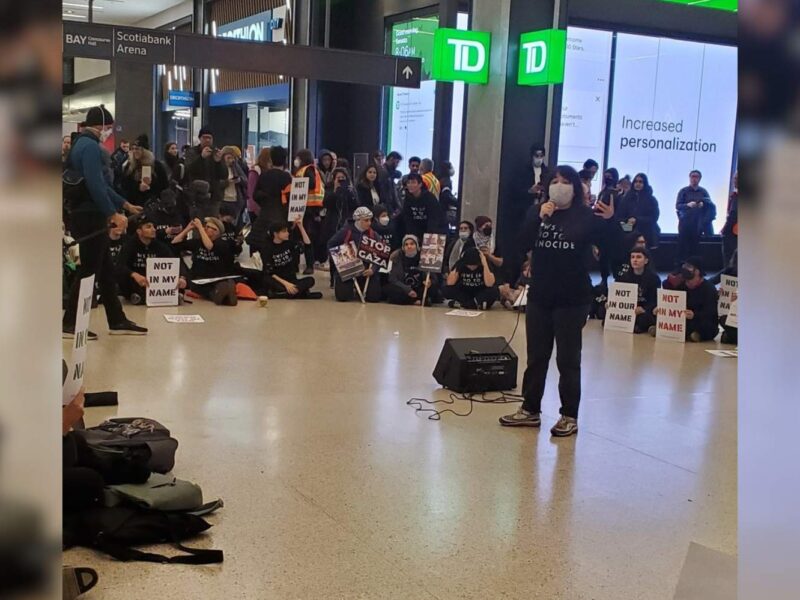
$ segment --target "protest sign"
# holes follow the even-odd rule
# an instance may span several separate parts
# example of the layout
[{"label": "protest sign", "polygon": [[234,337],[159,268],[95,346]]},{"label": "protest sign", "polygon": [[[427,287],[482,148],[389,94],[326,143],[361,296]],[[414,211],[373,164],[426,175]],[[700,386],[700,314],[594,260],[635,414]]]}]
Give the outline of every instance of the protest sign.
[{"label": "protest sign", "polygon": [[420,254],[419,270],[427,272],[440,273],[443,267],[446,241],[446,236],[443,234],[425,233],[423,236],[422,246]]},{"label": "protest sign", "polygon": [[289,224],[298,220],[302,220],[304,216],[306,208],[308,196],[308,179],[304,177],[299,178],[295,177],[292,181],[289,201],[288,218]]},{"label": "protest sign", "polygon": [[455,316],[472,318],[480,316],[483,313],[480,311],[473,311],[460,309],[456,309],[445,313],[448,316]]},{"label": "protest sign", "polygon": [[83,384],[87,352],[88,333],[94,288],[95,275],[81,279],[74,329],[74,339],[70,358],[67,362],[68,366],[68,372],[62,388],[62,405],[68,404],[79,391]]},{"label": "protest sign", "polygon": [[188,323],[205,323],[204,319],[199,315],[187,315],[169,314],[165,314],[164,317],[167,322],[183,324]]},{"label": "protest sign", "polygon": [[658,289],[658,305],[656,310],[657,322],[657,339],[680,342],[685,344],[686,336],[686,291],[665,290]]},{"label": "protest sign", "polygon": [[738,350],[706,350],[706,352],[710,354],[718,357],[729,358],[738,358]]},{"label": "protest sign", "polygon": [[723,274],[721,277],[721,284],[719,290],[718,312],[719,316],[724,316],[729,314],[730,310],[730,306],[738,290],[738,277]]},{"label": "protest sign", "polygon": [[517,298],[513,304],[514,308],[521,308],[527,306],[528,298],[528,292],[529,286],[525,285],[522,291]]},{"label": "protest sign", "polygon": [[612,283],[609,287],[608,297],[606,305],[606,313],[604,329],[609,330],[619,331],[627,333],[633,333],[636,319],[636,311],[638,295],[638,285],[631,283]]},{"label": "protest sign", "polygon": [[347,281],[356,277],[365,271],[364,263],[358,256],[358,252],[354,242],[350,242],[331,249],[330,254],[341,280]]},{"label": "protest sign", "polygon": [[726,321],[726,326],[730,327],[734,327],[738,329],[738,290],[734,294],[731,301],[730,305],[730,309]]},{"label": "protest sign", "polygon": [[389,258],[391,253],[391,247],[387,244],[381,241],[376,240],[364,235],[362,238],[357,254],[359,258],[379,267],[379,269],[388,269],[390,264]]},{"label": "protest sign", "polygon": [[146,291],[146,303],[147,307],[162,306],[177,306],[179,302],[178,286],[180,273],[180,258],[148,258],[146,270],[148,283]]}]

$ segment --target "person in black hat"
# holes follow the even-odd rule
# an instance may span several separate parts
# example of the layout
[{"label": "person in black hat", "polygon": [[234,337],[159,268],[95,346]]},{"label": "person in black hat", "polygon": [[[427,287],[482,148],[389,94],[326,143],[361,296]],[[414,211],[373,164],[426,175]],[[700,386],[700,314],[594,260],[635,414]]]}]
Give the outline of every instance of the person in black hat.
[{"label": "person in black hat", "polygon": [[[155,223],[146,215],[135,219],[135,234],[129,237],[122,247],[117,263],[117,272],[119,287],[122,295],[128,298],[132,304],[143,304],[146,297],[146,289],[148,285],[146,276],[147,258],[175,258],[176,256],[171,247],[157,239],[157,232]],[[177,287],[182,290],[186,288],[187,282],[185,276],[180,276]],[[181,260],[181,269],[185,266]]]},{"label": "person in black hat", "polygon": [[206,181],[209,185],[212,203],[218,213],[219,204],[222,200],[225,185],[227,185],[228,169],[222,161],[222,155],[219,149],[215,148],[213,133],[206,125],[200,131],[198,136],[199,144],[186,152],[186,177],[188,182],[199,180]]},{"label": "person in black hat", "polygon": [[444,297],[450,300],[450,308],[454,307],[458,303],[462,308],[488,310],[499,298],[499,292],[496,282],[495,276],[488,263],[487,256],[475,247],[470,247],[465,251],[463,256],[457,263],[454,269],[448,274],[446,287],[442,290]]},{"label": "person in black hat", "polygon": [[[664,283],[664,288],[674,289],[686,292],[686,341],[697,342],[713,340],[719,332],[718,305],[718,296],[717,291],[713,284],[704,278],[703,262],[699,256],[691,256],[683,261],[678,278],[672,273]],[[656,328],[651,326],[650,331],[651,335],[656,336]]]},{"label": "person in black hat", "polygon": [[629,260],[629,268],[615,280],[620,283],[632,283],[638,285],[638,293],[634,333],[648,332],[651,327],[655,326],[656,320],[653,311],[656,307],[658,300],[658,290],[661,286],[661,281],[657,274],[650,266],[650,253],[644,246],[637,246],[630,251]]},{"label": "person in black hat", "polygon": [[123,164],[119,181],[119,188],[132,204],[143,207],[152,201],[158,199],[162,191],[169,187],[169,176],[163,163],[157,160],[151,151],[149,141],[145,133],[136,138],[132,144],[129,157]]},{"label": "person in black hat", "polygon": [[[104,165],[100,145],[113,133],[113,116],[104,106],[89,108],[83,130],[76,139],[68,157],[65,178],[80,182],[65,191],[70,213],[70,229],[73,237],[80,240],[80,265],[70,291],[62,323],[62,337],[73,339],[81,279],[94,275],[106,314],[110,335],[142,335],[147,333],[147,329],[138,326],[126,317],[118,297],[114,269],[108,249],[109,241],[108,228],[124,232],[128,224],[124,209],[138,215],[141,210],[134,207],[115,191],[104,174]],[[96,334],[89,332],[88,339],[97,339]]]}]

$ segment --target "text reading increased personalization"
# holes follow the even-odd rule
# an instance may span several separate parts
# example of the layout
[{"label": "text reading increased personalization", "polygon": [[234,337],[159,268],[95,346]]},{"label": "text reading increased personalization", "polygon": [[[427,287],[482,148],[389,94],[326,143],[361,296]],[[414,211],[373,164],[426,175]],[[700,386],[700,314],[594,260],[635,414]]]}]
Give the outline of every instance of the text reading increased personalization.
[{"label": "text reading increased personalization", "polygon": [[622,115],[622,129],[634,131],[643,132],[641,136],[629,135],[620,136],[619,148],[632,148],[694,152],[717,153],[717,144],[713,142],[708,142],[701,139],[687,140],[675,135],[665,138],[645,137],[644,132],[660,134],[682,134],[684,127],[684,121],[664,121],[640,119],[633,119]]}]

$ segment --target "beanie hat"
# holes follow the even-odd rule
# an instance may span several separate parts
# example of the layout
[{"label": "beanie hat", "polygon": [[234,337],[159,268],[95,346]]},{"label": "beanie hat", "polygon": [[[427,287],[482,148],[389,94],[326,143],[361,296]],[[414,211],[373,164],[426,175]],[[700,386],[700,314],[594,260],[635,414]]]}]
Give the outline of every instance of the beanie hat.
[{"label": "beanie hat", "polygon": [[491,223],[491,219],[487,216],[479,216],[475,218],[475,224],[477,229],[479,230],[483,228],[487,223]]},{"label": "beanie hat", "polygon": [[480,252],[475,246],[471,246],[471,247],[465,250],[462,260],[465,265],[481,265]]},{"label": "beanie hat", "polygon": [[218,218],[214,217],[206,217],[204,220],[204,224],[210,224],[217,228],[221,235],[226,231],[224,224]]},{"label": "beanie hat", "polygon": [[136,230],[143,226],[147,224],[154,224],[153,219],[149,216],[147,216],[144,212],[136,217],[135,224]]},{"label": "beanie hat", "polygon": [[213,134],[211,130],[208,126],[203,126],[200,130],[198,134],[198,138],[202,137],[205,135],[209,135],[213,136]]},{"label": "beanie hat", "polygon": [[114,121],[112,114],[103,106],[99,106],[93,107],[88,110],[84,123],[86,127],[92,127],[108,125],[112,124]]},{"label": "beanie hat", "polygon": [[223,157],[228,154],[230,154],[234,156],[236,156],[236,150],[234,146],[224,146],[222,149],[221,154]]},{"label": "beanie hat", "polygon": [[141,134],[134,140],[133,145],[139,147],[143,149],[150,150],[149,137],[145,134]]},{"label": "beanie hat", "polygon": [[691,256],[683,261],[684,264],[688,264],[693,266],[699,270],[701,274],[704,274],[703,261],[700,256]]},{"label": "beanie hat", "polygon": [[370,218],[374,217],[372,211],[368,208],[363,206],[356,209],[353,214],[353,220],[356,221],[363,219]]},{"label": "beanie hat", "polygon": [[407,240],[412,240],[419,248],[419,242],[418,237],[412,234],[407,234],[402,238],[402,242],[401,246],[404,246]]}]

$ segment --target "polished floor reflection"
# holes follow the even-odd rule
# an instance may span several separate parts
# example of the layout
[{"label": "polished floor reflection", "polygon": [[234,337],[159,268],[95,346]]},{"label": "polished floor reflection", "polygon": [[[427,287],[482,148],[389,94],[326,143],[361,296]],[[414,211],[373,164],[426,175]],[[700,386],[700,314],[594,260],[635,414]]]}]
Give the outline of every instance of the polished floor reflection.
[{"label": "polished floor reflection", "polygon": [[[446,310],[334,303],[329,300],[302,302],[272,301],[267,309],[244,303],[232,309],[201,302],[178,309],[127,308],[128,315],[151,330],[146,338],[108,337],[101,313],[92,317],[101,341],[90,344],[88,390],[118,390],[120,409],[88,409],[89,425],[109,416],[150,416],[167,425],[179,442],[175,475],[199,482],[208,498],[222,496],[226,504],[201,546],[224,549],[227,561],[220,567],[192,567],[116,563],[80,549],[66,553],[65,563],[95,565],[102,579],[89,599],[187,598],[236,599],[478,599],[671,600],[691,542],[733,555],[736,551],[736,359],[716,358],[703,351],[716,346],[656,343],[652,338],[602,332],[596,321],[585,328],[583,399],[578,437],[554,441],[547,431],[558,415],[555,378],[547,385],[542,431],[501,429],[496,419],[517,406],[478,406],[468,419],[446,415],[440,423],[427,420],[405,404],[409,397],[446,398],[430,375],[445,337],[509,336],[516,316],[499,308],[474,319],[445,316]],[[206,324],[174,325],[163,320],[164,312],[200,313]],[[524,321],[512,345],[524,363]]]}]

